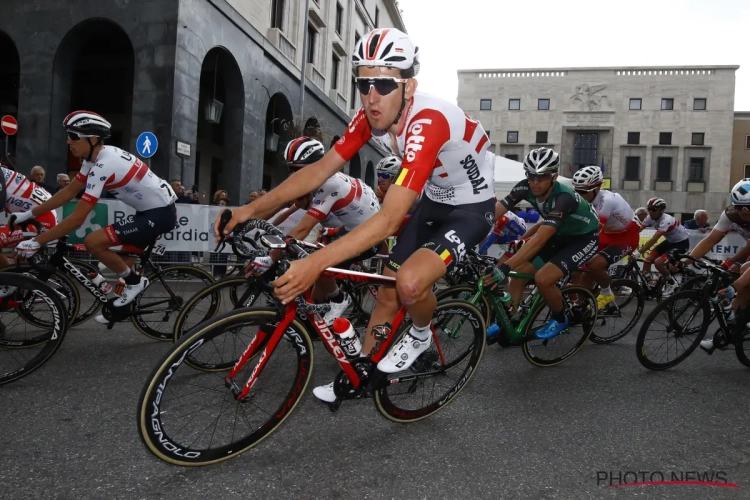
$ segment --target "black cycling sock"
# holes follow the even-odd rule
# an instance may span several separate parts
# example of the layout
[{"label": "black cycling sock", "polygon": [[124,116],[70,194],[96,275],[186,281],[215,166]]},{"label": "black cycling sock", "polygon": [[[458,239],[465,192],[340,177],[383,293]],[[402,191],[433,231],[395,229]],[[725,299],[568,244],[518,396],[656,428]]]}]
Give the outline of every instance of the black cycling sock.
[{"label": "black cycling sock", "polygon": [[550,317],[559,323],[565,323],[566,317],[564,310],[557,312],[553,312]]},{"label": "black cycling sock", "polygon": [[137,274],[131,271],[131,272],[128,276],[124,278],[124,280],[127,285],[137,285],[140,283],[141,277]]}]

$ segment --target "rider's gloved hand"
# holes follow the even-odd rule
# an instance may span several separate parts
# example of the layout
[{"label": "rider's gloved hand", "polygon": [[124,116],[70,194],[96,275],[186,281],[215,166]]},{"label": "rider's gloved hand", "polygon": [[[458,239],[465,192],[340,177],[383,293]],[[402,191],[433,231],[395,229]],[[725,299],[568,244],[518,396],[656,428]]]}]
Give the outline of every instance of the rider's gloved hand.
[{"label": "rider's gloved hand", "polygon": [[274,260],[269,256],[261,256],[255,258],[251,264],[252,270],[257,274],[262,274],[269,270],[274,264]]},{"label": "rider's gloved hand", "polygon": [[15,252],[17,256],[25,258],[29,258],[36,254],[41,247],[41,245],[34,239],[29,239],[18,244],[15,248]]},{"label": "rider's gloved hand", "polygon": [[492,281],[496,283],[500,283],[504,282],[510,273],[511,269],[507,264],[502,264],[499,266],[495,266],[488,269],[487,275],[491,277]]},{"label": "rider's gloved hand", "polygon": [[33,218],[34,216],[31,211],[31,210],[28,211],[15,213],[13,215],[15,223],[19,224],[24,222]]},{"label": "rider's gloved hand", "polygon": [[734,298],[736,294],[736,291],[734,287],[730,285],[726,289],[722,290],[721,290],[717,293],[724,298],[730,300]]},{"label": "rider's gloved hand", "polygon": [[637,250],[632,252],[631,257],[634,259],[638,259],[642,256],[641,255]]},{"label": "rider's gloved hand", "polygon": [[721,267],[726,270],[730,270],[734,263],[730,261],[732,260],[730,259],[726,259],[721,263]]},{"label": "rider's gloved hand", "polygon": [[515,254],[519,251],[526,242],[526,240],[524,239],[517,239],[519,240],[514,240],[508,243],[508,253]]}]

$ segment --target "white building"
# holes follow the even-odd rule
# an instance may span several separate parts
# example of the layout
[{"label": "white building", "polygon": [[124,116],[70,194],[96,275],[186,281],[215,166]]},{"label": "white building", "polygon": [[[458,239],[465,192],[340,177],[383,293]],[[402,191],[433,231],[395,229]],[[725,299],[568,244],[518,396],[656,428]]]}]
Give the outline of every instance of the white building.
[{"label": "white building", "polygon": [[528,69],[487,69],[459,71],[458,105],[481,122],[490,135],[495,153],[519,161],[531,149],[541,146],[551,147],[561,154],[563,165],[562,174],[569,177],[583,165],[602,165],[613,190],[620,192],[634,207],[644,205],[648,198],[658,196],[666,199],[669,213],[691,215],[697,209],[706,208],[714,221],[725,205],[730,183],[736,66],[692,66],[684,67],[550,68]]}]

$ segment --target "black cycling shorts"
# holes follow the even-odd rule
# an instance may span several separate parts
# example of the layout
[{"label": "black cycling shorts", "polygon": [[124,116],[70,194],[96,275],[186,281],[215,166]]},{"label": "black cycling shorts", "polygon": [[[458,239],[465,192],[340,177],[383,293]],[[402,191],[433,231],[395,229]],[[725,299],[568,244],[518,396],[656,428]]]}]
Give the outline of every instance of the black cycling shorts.
[{"label": "black cycling shorts", "polygon": [[684,254],[688,253],[689,249],[689,239],[686,239],[678,242],[672,243],[665,240],[656,246],[652,251],[652,256],[654,253],[659,257],[666,255],[671,259],[676,254]]},{"label": "black cycling shorts", "polygon": [[578,270],[580,266],[587,262],[596,255],[598,249],[599,239],[598,230],[584,235],[554,235],[531,261],[537,270],[541,269],[547,262],[555,265],[567,275]]},{"label": "black cycling shorts", "polygon": [[494,224],[495,200],[491,199],[477,203],[456,206],[438,203],[426,197],[422,199],[414,212],[399,234],[387,264],[388,268],[396,273],[406,260],[420,248],[430,249],[440,256],[445,263],[447,272],[451,272],[464,258],[467,249],[473,249],[487,237]]},{"label": "black cycling shorts", "polygon": [[156,241],[158,237],[175,229],[177,218],[175,205],[171,204],[167,206],[139,212],[104,228],[105,232],[113,246],[122,245],[124,251],[141,251]]}]

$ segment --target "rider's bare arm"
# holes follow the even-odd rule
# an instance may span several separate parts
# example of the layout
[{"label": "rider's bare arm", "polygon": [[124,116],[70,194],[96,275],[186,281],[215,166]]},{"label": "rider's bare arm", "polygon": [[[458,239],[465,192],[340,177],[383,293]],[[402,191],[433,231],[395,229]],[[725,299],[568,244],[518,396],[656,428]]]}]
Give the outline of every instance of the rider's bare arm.
[{"label": "rider's bare arm", "polygon": [[79,227],[85,222],[86,218],[93,208],[91,204],[82,201],[76,205],[74,212],[67,217],[53,228],[33,238],[41,245],[43,245],[67,235]]},{"label": "rider's bare arm", "polygon": [[527,232],[521,238],[526,239],[530,238],[535,235],[541,226],[544,221],[540,219],[540,221],[527,230]]},{"label": "rider's bare arm", "polygon": [[308,214],[305,214],[297,225],[289,231],[287,235],[295,239],[300,240],[305,239],[319,222],[318,220]]},{"label": "rider's bare arm", "polygon": [[298,210],[297,206],[293,204],[290,208],[284,210],[276,217],[270,223],[276,226],[283,223],[284,221]]},{"label": "rider's bare arm", "polygon": [[310,258],[316,258],[322,268],[330,267],[360,254],[384,240],[398,229],[404,217],[418,195],[416,191],[397,185],[392,185],[387,193],[380,211],[340,239],[313,254]]},{"label": "rider's bare arm", "polygon": [[750,240],[736,255],[728,260],[733,264],[738,264],[746,261],[749,256],[750,258]]},{"label": "rider's bare arm", "polygon": [[653,247],[653,246],[665,233],[661,231],[657,231],[642,247],[639,251],[640,254],[644,254]]},{"label": "rider's bare arm", "polygon": [[713,229],[711,233],[698,243],[694,249],[690,252],[690,256],[694,258],[702,258],[717,244],[724,238],[725,234],[724,232]]},{"label": "rider's bare arm", "polygon": [[511,269],[515,269],[518,266],[533,259],[549,240],[557,231],[556,227],[546,225],[544,226],[540,226],[535,235],[511,258],[505,262]]},{"label": "rider's bare arm", "polygon": [[[68,186],[60,190],[45,202],[38,206],[35,206],[31,211],[33,216],[38,216],[60,207],[74,198],[80,190],[86,187],[86,184],[74,177]],[[83,223],[82,221],[79,225]]]},{"label": "rider's bare arm", "polygon": [[502,203],[498,202],[497,204],[496,202],[495,213],[495,218],[496,222],[498,220],[505,215],[508,211],[506,208]]}]

